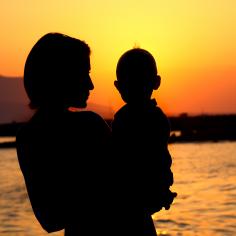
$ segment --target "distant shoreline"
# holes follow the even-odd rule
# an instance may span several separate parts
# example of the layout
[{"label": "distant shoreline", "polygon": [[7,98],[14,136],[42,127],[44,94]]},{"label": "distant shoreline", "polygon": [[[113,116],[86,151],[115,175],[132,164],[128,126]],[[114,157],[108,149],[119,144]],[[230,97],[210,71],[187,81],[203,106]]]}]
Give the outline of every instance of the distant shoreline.
[{"label": "distant shoreline", "polygon": [[[214,142],[223,141],[236,141],[236,114],[230,115],[210,115],[188,116],[185,112],[183,114],[177,117],[168,117],[169,119],[172,132],[169,141],[170,143],[189,142],[203,142],[210,141]],[[0,137],[9,136],[16,137],[17,132],[24,123],[13,122],[8,124],[0,124]],[[0,143],[0,148],[15,147],[16,145],[15,141],[11,141],[9,142],[4,142]],[[113,120],[109,119],[108,118],[106,121],[110,127]]]},{"label": "distant shoreline", "polygon": [[15,141],[13,142],[6,142],[0,143],[0,148],[15,148],[16,146],[16,142]]}]

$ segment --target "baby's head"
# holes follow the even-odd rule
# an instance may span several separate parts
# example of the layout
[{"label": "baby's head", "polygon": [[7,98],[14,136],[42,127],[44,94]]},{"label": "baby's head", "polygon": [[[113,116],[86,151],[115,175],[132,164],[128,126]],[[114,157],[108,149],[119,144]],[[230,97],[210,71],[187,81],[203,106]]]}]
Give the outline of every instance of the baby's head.
[{"label": "baby's head", "polygon": [[89,94],[89,90],[93,90],[93,85],[89,75],[90,67],[90,48],[86,43],[78,39],[74,38],[58,33],[48,33],[38,40],[31,50],[26,61],[24,71],[24,82],[25,88],[31,103],[30,104],[32,108],[51,107],[85,107]]},{"label": "baby's head", "polygon": [[153,90],[157,90],[160,85],[161,78],[157,73],[157,68],[155,60],[153,56],[147,51],[139,48],[135,48],[128,51],[124,53],[121,57],[118,62],[116,71],[117,79],[114,84],[120,93],[124,101],[128,103],[137,103],[149,100],[151,97]]}]

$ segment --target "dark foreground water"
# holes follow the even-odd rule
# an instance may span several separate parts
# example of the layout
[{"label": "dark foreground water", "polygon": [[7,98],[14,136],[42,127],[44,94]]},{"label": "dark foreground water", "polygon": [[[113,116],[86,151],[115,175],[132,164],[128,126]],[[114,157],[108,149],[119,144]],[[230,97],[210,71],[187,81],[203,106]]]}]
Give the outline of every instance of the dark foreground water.
[{"label": "dark foreground water", "polygon": [[[220,142],[216,143],[209,143],[171,144],[169,148],[173,158],[173,165],[172,169],[175,176],[175,184],[172,189],[178,193],[178,196],[174,203],[169,211],[162,210],[153,216],[157,231],[159,235],[187,236],[204,235],[209,236],[226,235],[236,235],[236,142]],[[45,236],[49,234],[43,231],[33,215],[17,160],[16,155],[16,151],[13,147],[12,149],[0,149],[0,236]],[[63,231],[49,235],[55,236],[63,236]],[[97,220],[93,215],[92,220]]]}]

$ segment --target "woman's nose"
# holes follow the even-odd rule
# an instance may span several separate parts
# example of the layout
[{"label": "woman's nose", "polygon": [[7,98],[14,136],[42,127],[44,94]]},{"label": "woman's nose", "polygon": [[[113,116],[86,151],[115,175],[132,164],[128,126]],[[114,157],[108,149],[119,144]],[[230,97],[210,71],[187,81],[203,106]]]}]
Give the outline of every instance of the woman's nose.
[{"label": "woman's nose", "polygon": [[89,90],[93,90],[94,88],[94,86],[90,76],[89,75],[89,79],[88,84]]}]

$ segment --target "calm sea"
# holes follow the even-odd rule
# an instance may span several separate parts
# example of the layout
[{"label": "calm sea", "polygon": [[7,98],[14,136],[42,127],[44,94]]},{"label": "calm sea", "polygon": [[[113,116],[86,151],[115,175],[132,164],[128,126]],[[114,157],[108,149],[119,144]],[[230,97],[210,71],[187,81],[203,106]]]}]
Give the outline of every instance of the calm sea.
[{"label": "calm sea", "polygon": [[[163,210],[152,216],[155,223],[158,234],[161,235],[185,236],[200,235],[214,236],[221,235],[236,235],[236,142],[226,142],[210,143],[171,144],[169,148],[173,158],[173,165],[172,169],[175,176],[175,184],[172,189],[178,193],[178,196],[170,210],[167,211]],[[15,148],[5,149],[0,149],[0,236],[45,236],[48,234],[43,231],[33,215],[17,160],[16,156],[16,152]],[[63,236],[63,231],[49,235],[56,236]]]}]

